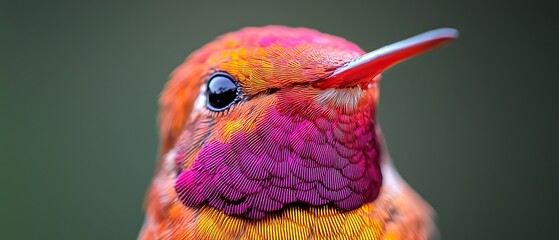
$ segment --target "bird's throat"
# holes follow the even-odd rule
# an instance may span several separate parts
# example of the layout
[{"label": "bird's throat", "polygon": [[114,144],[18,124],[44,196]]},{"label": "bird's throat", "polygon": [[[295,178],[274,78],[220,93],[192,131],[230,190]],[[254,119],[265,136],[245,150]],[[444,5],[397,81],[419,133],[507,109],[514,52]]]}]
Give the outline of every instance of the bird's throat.
[{"label": "bird's throat", "polygon": [[227,142],[215,141],[207,143],[198,153],[192,165],[187,169],[180,171],[175,184],[175,188],[181,201],[188,207],[197,207],[209,205],[229,215],[252,219],[260,219],[294,205],[314,207],[328,205],[344,211],[350,211],[374,200],[378,195],[382,180],[380,168],[380,146],[375,132],[374,109],[358,109],[372,107],[366,104],[357,106],[355,111],[323,111],[319,104],[308,105],[305,113],[292,111],[296,106],[288,106],[279,101],[277,105],[268,109],[263,119],[252,132],[237,132],[230,137]]}]

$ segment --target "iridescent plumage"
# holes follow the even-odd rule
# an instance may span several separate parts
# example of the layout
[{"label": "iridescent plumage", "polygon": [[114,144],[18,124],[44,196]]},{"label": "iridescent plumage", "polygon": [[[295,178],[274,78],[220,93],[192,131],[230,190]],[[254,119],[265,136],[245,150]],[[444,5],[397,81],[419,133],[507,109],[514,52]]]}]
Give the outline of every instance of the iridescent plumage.
[{"label": "iridescent plumage", "polygon": [[[174,72],[161,97],[160,127],[162,139],[162,156],[147,198],[146,220],[140,235],[141,239],[409,239],[427,239],[433,231],[429,208],[399,177],[390,164],[387,153],[382,148],[382,136],[375,120],[379,74],[368,76],[364,71],[358,80],[339,77],[335,71],[365,53],[357,46],[343,39],[308,29],[271,26],[260,28],[248,28],[224,35],[195,52]],[[241,100],[222,112],[214,112],[205,108],[206,80],[217,71],[232,75],[242,91]],[[410,56],[400,56],[401,60]]]}]

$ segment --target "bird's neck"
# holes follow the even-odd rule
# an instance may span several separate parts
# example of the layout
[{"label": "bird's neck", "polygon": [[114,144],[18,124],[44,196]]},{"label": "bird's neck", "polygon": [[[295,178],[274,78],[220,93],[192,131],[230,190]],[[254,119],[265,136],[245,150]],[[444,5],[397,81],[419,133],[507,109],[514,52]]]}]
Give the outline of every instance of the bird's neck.
[{"label": "bird's neck", "polygon": [[198,154],[191,167],[182,171],[177,178],[175,188],[179,197],[186,206],[197,207],[208,205],[227,214],[252,219],[261,219],[271,214],[293,206],[320,206],[329,205],[344,211],[352,210],[374,200],[378,195],[382,180],[380,168],[380,145],[376,135],[374,117],[362,112],[318,115],[309,118],[302,115],[291,115],[278,109],[272,109],[253,132],[240,132],[232,136],[228,143],[214,142],[206,144]]}]

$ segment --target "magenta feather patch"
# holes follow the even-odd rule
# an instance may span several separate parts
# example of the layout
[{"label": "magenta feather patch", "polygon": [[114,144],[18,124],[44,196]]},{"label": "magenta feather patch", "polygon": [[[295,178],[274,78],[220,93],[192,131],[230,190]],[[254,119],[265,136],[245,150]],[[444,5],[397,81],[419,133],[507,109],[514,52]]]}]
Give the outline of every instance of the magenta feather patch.
[{"label": "magenta feather patch", "polygon": [[[175,187],[180,199],[186,206],[193,207],[207,204],[229,215],[255,219],[261,219],[270,213],[278,211],[292,204],[315,206],[330,205],[346,211],[355,209],[377,197],[381,184],[381,176],[379,158],[379,144],[374,133],[374,109],[362,110],[344,114],[340,111],[335,114],[327,114],[317,105],[306,107],[304,112],[292,110],[297,108],[292,105],[288,107],[281,103],[270,108],[261,122],[252,133],[235,133],[228,142],[214,142],[206,143],[193,163],[192,167],[181,172],[176,181]],[[372,107],[369,103],[361,107]]]}]

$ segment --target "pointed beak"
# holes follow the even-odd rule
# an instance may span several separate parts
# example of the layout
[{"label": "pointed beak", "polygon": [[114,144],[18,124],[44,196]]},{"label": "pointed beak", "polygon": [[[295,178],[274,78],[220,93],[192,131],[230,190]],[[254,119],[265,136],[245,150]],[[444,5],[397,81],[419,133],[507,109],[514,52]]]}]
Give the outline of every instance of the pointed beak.
[{"label": "pointed beak", "polygon": [[367,84],[374,80],[380,79],[380,74],[384,71],[398,63],[443,45],[456,39],[459,34],[457,30],[450,28],[442,28],[423,33],[410,38],[381,48],[365,54],[350,61],[337,69],[329,76],[318,81],[316,85],[321,88],[341,88],[351,86],[355,86],[359,84]]}]

